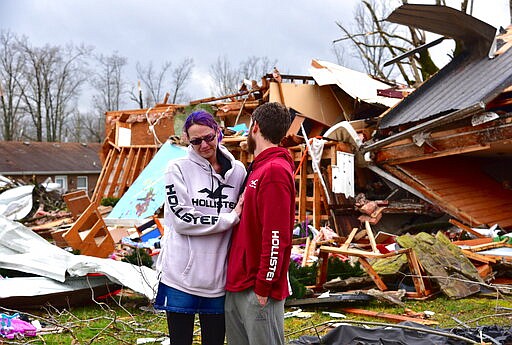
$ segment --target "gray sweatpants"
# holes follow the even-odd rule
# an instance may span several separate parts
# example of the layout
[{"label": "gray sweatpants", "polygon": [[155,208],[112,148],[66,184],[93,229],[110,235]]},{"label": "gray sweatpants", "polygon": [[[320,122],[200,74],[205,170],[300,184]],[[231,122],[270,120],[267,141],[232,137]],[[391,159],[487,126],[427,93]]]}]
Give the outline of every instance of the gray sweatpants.
[{"label": "gray sweatpants", "polygon": [[228,345],[284,345],[284,308],[285,300],[278,301],[270,298],[265,306],[261,307],[252,288],[239,292],[227,292],[225,302],[226,334]]}]

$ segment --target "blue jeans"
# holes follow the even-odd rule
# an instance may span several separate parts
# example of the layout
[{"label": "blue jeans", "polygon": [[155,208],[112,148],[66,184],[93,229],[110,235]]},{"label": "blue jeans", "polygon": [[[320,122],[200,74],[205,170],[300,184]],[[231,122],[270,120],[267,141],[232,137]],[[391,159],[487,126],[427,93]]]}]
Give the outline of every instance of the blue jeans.
[{"label": "blue jeans", "polygon": [[200,314],[223,314],[224,310],[225,296],[211,298],[193,295],[168,286],[160,282],[158,288],[158,290],[154,305],[155,309],[165,310],[171,312],[191,314],[199,313]]}]

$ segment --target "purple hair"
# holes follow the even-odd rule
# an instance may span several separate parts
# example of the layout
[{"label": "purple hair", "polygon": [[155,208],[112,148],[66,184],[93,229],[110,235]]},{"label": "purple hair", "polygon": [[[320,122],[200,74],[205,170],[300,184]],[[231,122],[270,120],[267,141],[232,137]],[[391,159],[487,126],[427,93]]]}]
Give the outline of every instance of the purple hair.
[{"label": "purple hair", "polygon": [[219,126],[211,114],[203,110],[199,110],[191,113],[187,118],[183,126],[183,131],[188,135],[188,129],[194,124],[206,126],[214,129],[216,133],[219,132],[218,141],[219,142],[222,140],[223,136],[222,132],[219,128]]}]

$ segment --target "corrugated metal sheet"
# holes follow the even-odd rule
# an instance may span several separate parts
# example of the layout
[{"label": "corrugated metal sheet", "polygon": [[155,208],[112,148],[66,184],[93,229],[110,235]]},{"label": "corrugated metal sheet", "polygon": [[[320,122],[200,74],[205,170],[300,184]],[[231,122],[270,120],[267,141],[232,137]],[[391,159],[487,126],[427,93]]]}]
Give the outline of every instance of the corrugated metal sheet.
[{"label": "corrugated metal sheet", "polygon": [[[493,58],[480,55],[474,51],[465,51],[423,84],[405,99],[383,116],[379,124],[379,129],[387,129],[393,127],[412,123],[437,117],[450,112],[466,108],[481,101],[487,103],[512,84],[512,49],[509,49]],[[418,23],[417,27],[428,28],[442,32],[443,25],[447,25],[446,33],[457,36],[457,25],[461,33],[459,39],[464,39],[468,48],[478,49],[478,46],[487,45],[488,31],[484,36],[467,23],[477,25],[479,21],[462,13],[456,18],[460,19],[444,22],[435,17],[435,11],[423,17],[415,15],[412,11],[405,11],[397,20],[413,25],[414,21]],[[471,47],[468,42],[480,42]],[[439,6],[427,7],[433,10]],[[471,41],[470,33],[475,35]],[[407,14],[412,17],[405,20]],[[426,5],[414,5],[421,7]],[[450,9],[451,11],[460,12]]]},{"label": "corrugated metal sheet", "polygon": [[[490,169],[495,169],[490,164],[490,160],[468,157],[444,157],[399,165],[400,169],[425,188],[436,200],[436,204],[453,216],[473,226],[485,224],[489,226],[498,224],[505,229],[512,229],[512,190],[504,188],[503,183],[489,175],[485,170],[488,165]],[[506,169],[504,164],[502,169]]]},{"label": "corrugated metal sheet", "polygon": [[379,128],[383,129],[428,119],[448,113],[452,111],[463,109],[481,101],[486,103],[493,99],[507,87],[512,85],[512,48],[492,59],[485,57],[477,61],[467,54],[460,56],[442,69],[386,114],[380,121]]},{"label": "corrugated metal sheet", "polygon": [[90,143],[86,144],[76,143],[22,142],[0,142],[0,174],[9,175],[18,175],[26,173],[37,173],[41,174],[50,172],[54,173],[79,172],[100,173],[102,166],[99,155],[101,145],[98,143]]},{"label": "corrugated metal sheet", "polygon": [[443,36],[452,38],[461,42],[468,48],[472,45],[472,49],[479,49],[482,53],[486,54],[489,50],[496,34],[496,28],[480,20],[451,7],[436,5],[412,4],[404,4],[392,12],[386,20],[392,22],[413,27],[438,34]]}]

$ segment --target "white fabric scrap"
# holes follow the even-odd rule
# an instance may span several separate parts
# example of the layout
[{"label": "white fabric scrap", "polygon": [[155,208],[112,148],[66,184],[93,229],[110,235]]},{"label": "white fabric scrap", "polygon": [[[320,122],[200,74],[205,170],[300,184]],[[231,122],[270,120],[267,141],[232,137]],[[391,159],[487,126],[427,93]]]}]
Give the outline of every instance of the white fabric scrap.
[{"label": "white fabric scrap", "polygon": [[326,141],[326,140],[314,138],[312,140],[311,146],[310,144],[311,149],[309,152],[312,159],[316,163],[312,165],[314,172],[317,173],[320,165],[320,161],[322,157],[323,153],[324,145]]}]

